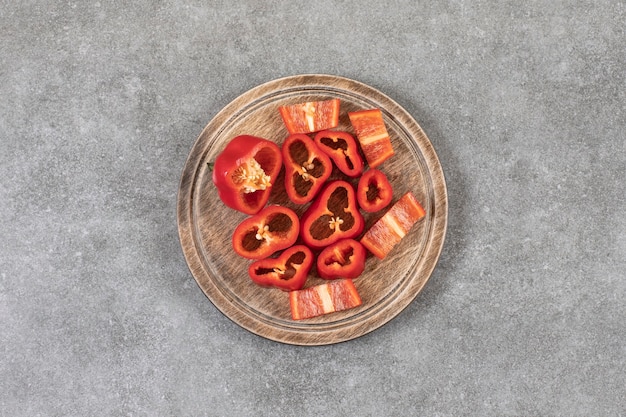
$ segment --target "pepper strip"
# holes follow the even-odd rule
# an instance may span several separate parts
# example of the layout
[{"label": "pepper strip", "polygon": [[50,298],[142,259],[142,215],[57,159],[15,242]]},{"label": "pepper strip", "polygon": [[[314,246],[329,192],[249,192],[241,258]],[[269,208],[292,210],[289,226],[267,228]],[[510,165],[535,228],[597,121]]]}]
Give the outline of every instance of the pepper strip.
[{"label": "pepper strip", "polygon": [[387,159],[394,155],[394,150],[382,116],[380,108],[347,113],[353,128],[359,141],[364,154],[370,168],[375,168],[381,164]]},{"label": "pepper strip", "polygon": [[415,223],[422,219],[425,215],[425,211],[420,204],[415,198],[412,193],[407,192],[379,219],[366,232],[360,240],[361,244],[379,259],[384,259],[394,247],[394,246],[400,242],[409,231]]},{"label": "pepper strip", "polygon": [[340,99],[328,99],[330,100],[312,101],[283,106],[279,107],[279,111],[285,125],[290,134],[305,133],[311,133],[336,127],[339,122],[339,117]]},{"label": "pepper strip", "polygon": [[310,318],[322,315],[354,308],[362,304],[362,301],[354,284],[351,279],[342,279],[328,282],[300,290],[292,291],[289,294],[292,319],[297,320]]}]

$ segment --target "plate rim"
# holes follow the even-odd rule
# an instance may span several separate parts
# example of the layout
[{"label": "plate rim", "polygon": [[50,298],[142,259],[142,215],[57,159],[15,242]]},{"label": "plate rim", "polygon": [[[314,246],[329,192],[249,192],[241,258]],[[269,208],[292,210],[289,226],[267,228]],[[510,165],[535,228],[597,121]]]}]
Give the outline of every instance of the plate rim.
[{"label": "plate rim", "polygon": [[[437,154],[430,140],[414,117],[394,100],[376,88],[359,81],[341,76],[325,74],[301,74],[277,78],[263,83],[247,90],[229,102],[212,117],[195,140],[183,165],[177,196],[177,219],[180,244],[188,267],[197,284],[205,295],[222,314],[241,327],[261,337],[285,344],[313,346],[340,343],[360,337],[381,327],[396,317],[409,306],[419,294],[430,278],[437,264],[445,243],[448,219],[448,195],[444,171]],[[193,235],[189,232],[193,229],[191,212],[193,205],[189,203],[193,190],[198,167],[203,164],[202,158],[197,158],[206,147],[201,146],[204,138],[209,131],[215,132],[211,135],[216,138],[226,126],[228,121],[237,118],[237,109],[242,107],[242,103],[251,104],[268,96],[266,91],[273,91],[277,94],[289,90],[285,88],[272,90],[275,86],[289,84],[289,89],[321,87],[332,88],[338,91],[352,92],[340,86],[347,85],[358,87],[375,96],[373,101],[385,103],[384,110],[398,121],[399,125],[408,130],[410,140],[416,145],[424,157],[433,186],[437,211],[433,217],[436,242],[428,239],[424,251],[429,253],[429,265],[424,272],[426,277],[420,280],[421,285],[414,286],[409,282],[403,292],[410,290],[410,294],[404,295],[402,305],[390,311],[389,305],[393,306],[393,301],[383,308],[374,325],[368,326],[373,319],[362,322],[349,323],[347,327],[339,325],[329,329],[318,331],[308,329],[300,322],[295,322],[301,329],[281,329],[266,323],[260,323],[258,318],[248,315],[223,294],[211,280],[205,280],[208,271],[204,270],[199,254],[195,251]],[[204,282],[209,282],[213,288],[205,288]],[[432,178],[433,167],[436,171],[437,179]],[[420,137],[420,143],[417,143],[416,132]],[[194,169],[188,169],[193,162]],[[423,146],[427,147],[425,154]]]}]

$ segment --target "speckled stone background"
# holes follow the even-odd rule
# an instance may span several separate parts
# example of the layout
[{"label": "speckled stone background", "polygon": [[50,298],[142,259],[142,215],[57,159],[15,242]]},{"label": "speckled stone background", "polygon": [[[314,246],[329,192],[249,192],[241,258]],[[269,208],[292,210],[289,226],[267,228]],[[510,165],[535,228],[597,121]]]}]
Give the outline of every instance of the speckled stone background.
[{"label": "speckled stone background", "polygon": [[[624,416],[626,376],[626,5],[623,0],[579,1],[363,1],[355,2],[253,1],[0,1],[0,416],[276,416],[427,416]],[[440,261],[425,289],[411,305],[386,326],[353,341],[322,347],[296,347],[266,340],[238,327],[209,303],[190,274],[178,242],[175,202],[181,171],[190,148],[207,122],[236,96],[261,83],[284,76],[304,73],[336,74],[367,83],[392,97],[410,112],[430,137],[446,173],[450,203],[447,239]]]}]

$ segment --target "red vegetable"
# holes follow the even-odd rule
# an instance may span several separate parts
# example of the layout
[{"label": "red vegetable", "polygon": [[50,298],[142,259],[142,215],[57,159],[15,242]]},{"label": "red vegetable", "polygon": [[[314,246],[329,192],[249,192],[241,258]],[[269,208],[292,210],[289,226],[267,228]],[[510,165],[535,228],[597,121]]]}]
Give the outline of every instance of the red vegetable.
[{"label": "red vegetable", "polygon": [[232,245],[236,253],[243,257],[250,259],[262,259],[267,257],[278,251],[292,246],[297,241],[300,223],[295,212],[287,207],[275,205],[272,205],[265,208],[257,214],[248,218],[238,225],[235,230],[232,237]]},{"label": "red vegetable", "polygon": [[307,275],[313,264],[314,257],[310,249],[303,245],[296,245],[287,249],[276,258],[267,258],[253,262],[249,267],[248,272],[251,279],[256,283],[265,287],[273,287],[288,291],[302,289],[307,279]]},{"label": "red vegetable", "polygon": [[299,320],[339,311],[345,310],[356,307],[363,303],[351,279],[342,279],[327,282],[316,286],[310,287],[301,290],[291,291],[289,294],[292,319]]},{"label": "red vegetable", "polygon": [[346,175],[353,178],[359,176],[363,170],[363,161],[359,153],[358,146],[354,138],[350,133],[341,131],[324,130],[316,134],[314,141],[320,148],[324,152],[332,159],[339,170]]},{"label": "red vegetable", "polygon": [[312,248],[322,248],[345,238],[352,238],[360,234],[364,227],[364,219],[358,209],[354,190],[351,184],[342,180],[336,180],[328,184],[317,197],[301,218],[301,236],[305,243]]},{"label": "red vegetable", "polygon": [[381,210],[391,203],[393,196],[393,189],[385,174],[381,171],[377,169],[369,169],[360,177],[357,189],[357,200],[361,209],[367,212],[373,213]]},{"label": "red vegetable", "polygon": [[347,113],[360,144],[366,159],[371,168],[375,168],[395,153],[383,119],[381,109],[372,109]]},{"label": "red vegetable", "polygon": [[393,248],[408,232],[414,224],[425,216],[425,212],[421,205],[410,192],[407,192],[378,220],[372,226],[364,235],[360,241],[372,254],[383,260]]},{"label": "red vegetable", "polygon": [[267,203],[273,183],[282,166],[282,156],[279,148],[275,143],[262,138],[246,135],[236,137],[230,141],[222,152],[216,158],[213,169],[212,178],[217,189],[221,200],[229,207],[247,214],[257,214]]},{"label": "red vegetable", "polygon": [[290,134],[303,133],[311,133],[336,127],[339,122],[339,115],[340,99],[331,99],[322,101],[313,101],[283,106],[279,107],[280,114],[286,127]]},{"label": "red vegetable", "polygon": [[332,171],[332,163],[329,157],[323,152],[319,148],[311,138],[304,134],[295,134],[287,137],[282,146],[282,153],[285,166],[285,188],[290,200],[297,204],[304,204],[312,200],[329,177]]},{"label": "red vegetable", "polygon": [[319,276],[324,279],[349,278],[353,279],[358,277],[364,270],[365,266],[366,250],[359,242],[353,239],[343,239],[324,248],[317,258],[317,271]]}]

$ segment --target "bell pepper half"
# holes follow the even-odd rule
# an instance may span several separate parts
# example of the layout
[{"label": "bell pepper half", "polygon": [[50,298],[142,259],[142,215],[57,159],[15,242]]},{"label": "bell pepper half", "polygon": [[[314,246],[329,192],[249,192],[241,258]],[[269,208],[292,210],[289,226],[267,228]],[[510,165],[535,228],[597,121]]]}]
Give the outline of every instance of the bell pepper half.
[{"label": "bell pepper half", "polygon": [[349,177],[354,178],[359,176],[363,171],[363,163],[356,140],[350,133],[342,131],[324,130],[316,134],[314,140],[318,147],[330,157],[340,171]]},{"label": "bell pepper half", "polygon": [[411,193],[407,192],[379,219],[368,229],[360,240],[364,247],[379,259],[384,259],[389,253],[395,245],[399,243],[409,231],[415,223],[422,219],[425,215],[424,209]]},{"label": "bell pepper half", "polygon": [[310,318],[322,315],[354,308],[362,304],[362,301],[354,284],[351,279],[341,279],[332,281],[299,290],[291,291],[289,294],[292,319],[297,320]]},{"label": "bell pepper half", "polygon": [[318,274],[321,278],[326,279],[348,278],[353,279],[358,278],[365,269],[366,251],[362,244],[353,239],[342,239],[328,246],[321,251],[317,258],[316,265]]},{"label": "bell pepper half", "polygon": [[333,128],[337,126],[339,122],[339,117],[340,99],[330,99],[328,100],[312,101],[283,106],[279,107],[280,114],[287,129],[290,134],[305,133],[311,133]]},{"label": "bell pepper half", "polygon": [[248,259],[262,259],[267,257],[280,250],[285,249],[293,245],[296,241],[298,237],[300,222],[296,213],[291,209],[287,207],[276,205],[271,205],[266,207],[258,213],[244,220],[236,227],[232,236],[232,245],[235,252],[241,256]]},{"label": "bell pepper half", "polygon": [[304,204],[312,200],[332,173],[332,163],[330,159],[315,143],[310,137],[304,134],[294,134],[287,137],[283,143],[282,148],[282,154],[285,167],[285,189],[291,201],[297,204]]},{"label": "bell pepper half", "polygon": [[364,228],[364,219],[358,208],[354,189],[351,184],[343,180],[336,180],[331,182],[322,190],[302,216],[300,221],[301,229],[301,236],[304,242],[312,248],[319,249],[346,238],[353,238],[360,234]]},{"label": "bell pepper half", "polygon": [[393,190],[392,186],[384,173],[377,169],[368,169],[360,178],[357,187],[357,200],[361,209],[367,212],[372,213],[382,210],[390,204],[393,198]]},{"label": "bell pepper half", "polygon": [[355,132],[366,160],[371,168],[375,168],[381,164],[395,153],[382,116],[381,109],[370,109],[348,113],[351,124]]},{"label": "bell pepper half", "polygon": [[255,261],[249,267],[248,272],[251,279],[260,286],[278,288],[287,291],[298,290],[303,288],[310,270],[313,264],[314,257],[310,249],[304,245],[295,245],[285,250],[276,258],[267,258]]},{"label": "bell pepper half", "polygon": [[272,186],[282,167],[282,155],[280,149],[275,143],[263,138],[246,135],[234,137],[216,158],[213,166],[212,179],[218,191],[220,199],[229,207],[247,214],[256,214],[267,204]]}]

